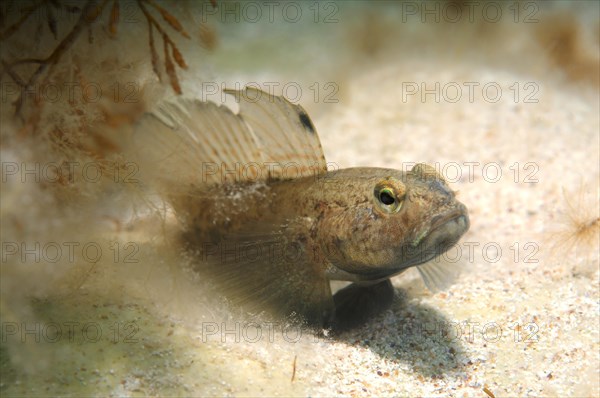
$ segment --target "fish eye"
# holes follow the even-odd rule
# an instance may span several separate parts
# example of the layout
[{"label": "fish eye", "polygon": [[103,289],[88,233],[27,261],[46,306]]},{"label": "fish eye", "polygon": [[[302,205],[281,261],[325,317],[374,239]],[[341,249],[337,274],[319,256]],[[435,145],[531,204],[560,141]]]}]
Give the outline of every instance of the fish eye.
[{"label": "fish eye", "polygon": [[375,188],[374,193],[375,198],[381,209],[389,213],[393,213],[399,211],[402,205],[404,197],[404,186],[400,184],[399,189],[387,183],[378,184]]},{"label": "fish eye", "polygon": [[395,201],[395,197],[394,199],[393,192],[388,188],[383,188],[379,193],[379,201],[386,205],[392,205]]}]

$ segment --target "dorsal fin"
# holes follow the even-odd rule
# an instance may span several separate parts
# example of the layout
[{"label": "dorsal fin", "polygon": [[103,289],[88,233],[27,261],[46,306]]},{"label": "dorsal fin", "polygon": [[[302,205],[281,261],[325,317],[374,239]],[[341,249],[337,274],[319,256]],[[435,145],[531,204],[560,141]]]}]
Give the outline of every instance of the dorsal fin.
[{"label": "dorsal fin", "polygon": [[328,171],[324,155],[316,129],[305,110],[299,105],[292,104],[282,96],[274,96],[254,88],[248,87],[241,91],[225,90],[224,92],[235,96],[240,106],[240,115],[252,130],[262,151],[262,161],[273,163],[278,166],[273,168],[271,173],[273,178],[293,178],[295,172],[304,175],[315,175]]},{"label": "dorsal fin", "polygon": [[137,157],[154,171],[152,177],[168,185],[169,192],[187,190],[191,187],[200,188],[206,184],[218,184],[229,182],[262,181],[270,179],[287,179],[323,173],[327,169],[325,160],[318,136],[310,119],[301,106],[292,104],[283,97],[273,96],[259,90],[248,88],[240,91],[224,90],[228,94],[233,95],[238,99],[240,111],[237,115],[227,107],[209,102],[179,98],[174,101],[161,104],[153,112],[145,114],[136,125],[136,146],[143,155]]}]

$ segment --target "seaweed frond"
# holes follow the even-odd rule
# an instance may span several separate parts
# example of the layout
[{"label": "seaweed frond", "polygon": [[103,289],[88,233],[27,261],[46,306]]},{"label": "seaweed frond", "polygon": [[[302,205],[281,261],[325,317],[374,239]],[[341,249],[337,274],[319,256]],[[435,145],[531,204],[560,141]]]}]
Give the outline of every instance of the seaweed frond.
[{"label": "seaweed frond", "polygon": [[150,53],[153,71],[162,82],[162,76],[159,67],[159,58],[155,46],[155,42],[153,32],[154,28],[161,36],[163,41],[164,53],[164,66],[166,74],[168,75],[171,86],[176,93],[180,95],[182,92],[178,77],[172,59],[174,59],[177,65],[182,69],[187,69],[187,65],[183,57],[176,44],[166,31],[152,15],[146,6],[146,4],[152,7],[160,13],[162,17],[174,30],[187,39],[191,38],[176,17],[169,13],[168,11],[151,0],[138,0],[138,5],[144,15],[148,24]]},{"label": "seaweed frond", "polygon": [[[43,12],[45,16],[35,26],[34,42],[38,42],[45,25],[56,42],[49,54],[36,55],[31,54],[19,59],[7,59],[5,53],[0,61],[0,79],[6,76],[15,82],[21,91],[14,103],[16,116],[24,122],[23,108],[27,93],[37,86],[44,87],[51,81],[52,70],[74,46],[81,34],[87,32],[87,40],[89,44],[94,44],[94,34],[93,25],[99,21],[105,9],[110,7],[107,18],[103,26],[109,38],[116,39],[119,32],[119,23],[121,19],[121,0],[103,0],[99,2],[89,0],[81,6],[63,4],[57,0],[40,0],[20,9],[20,15],[10,18],[3,8],[0,20],[0,43],[4,44],[29,21],[35,12]],[[167,75],[170,86],[178,95],[183,94],[177,68],[186,70],[188,65],[173,35],[177,35],[190,40],[190,36],[179,19],[164,7],[153,0],[134,0],[137,6],[142,13],[148,25],[148,40],[153,71],[161,82],[163,74]],[[59,10],[61,16],[68,15],[78,16],[76,22],[68,29],[69,23],[57,17]],[[162,68],[156,40],[163,40]],[[41,103],[35,103],[35,113],[40,113]],[[36,130],[32,120],[28,120],[31,132]],[[210,2],[216,8],[216,1]]]},{"label": "seaweed frond", "polygon": [[[32,89],[37,83],[43,74],[47,75],[42,84],[47,84],[52,68],[60,61],[63,56],[73,45],[83,30],[94,23],[100,16],[104,7],[108,0],[106,0],[99,5],[90,0],[85,5],[81,11],[80,17],[68,34],[64,37],[47,57],[43,58],[29,58],[17,60],[10,63],[1,59],[2,69],[0,72],[0,77],[5,73],[10,76],[15,83],[21,87],[21,93],[15,103],[15,114],[20,117],[24,101],[23,95]],[[14,69],[18,66],[26,64],[31,64],[38,65],[34,72],[26,79],[21,78]],[[6,39],[20,27],[26,18],[21,18],[19,21],[0,34],[2,40]],[[48,25],[55,38],[57,38],[57,32],[56,21],[52,15],[48,12]],[[31,7],[32,13],[40,6],[37,4]],[[75,12],[75,9],[69,9],[70,12]],[[28,11],[23,17],[30,15]]]}]

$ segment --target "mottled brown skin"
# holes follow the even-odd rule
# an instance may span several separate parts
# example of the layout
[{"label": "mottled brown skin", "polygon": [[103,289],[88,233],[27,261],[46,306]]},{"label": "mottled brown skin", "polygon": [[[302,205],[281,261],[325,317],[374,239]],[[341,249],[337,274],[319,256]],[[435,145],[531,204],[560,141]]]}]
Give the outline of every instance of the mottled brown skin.
[{"label": "mottled brown skin", "polygon": [[[301,252],[292,259],[298,262],[293,267],[282,263],[282,267],[290,267],[280,276],[279,287],[282,291],[299,292],[302,296],[310,283],[320,283],[320,274],[324,280],[344,280],[356,283],[337,293],[335,301],[336,310],[329,309],[330,303],[326,301],[319,313],[304,315],[312,323],[331,324],[335,312],[352,314],[361,304],[351,300],[361,292],[371,297],[366,312],[374,314],[378,298],[385,302],[380,309],[391,303],[393,292],[389,278],[402,272],[408,268],[429,261],[455,244],[469,226],[466,207],[455,198],[455,194],[431,166],[417,165],[407,172],[390,169],[372,168],[351,168],[329,172],[321,175],[281,181],[270,181],[261,185],[241,184],[220,185],[193,196],[173,198],[174,207],[186,224],[185,240],[188,246],[197,248],[230,240],[260,240],[269,235],[285,237],[287,242],[298,242]],[[261,272],[260,263],[255,264],[242,270],[248,272]],[[305,297],[298,313],[305,314],[310,311]],[[275,274],[271,267],[267,274]],[[393,200],[391,206],[383,203]],[[286,310],[295,308],[291,303]]]}]

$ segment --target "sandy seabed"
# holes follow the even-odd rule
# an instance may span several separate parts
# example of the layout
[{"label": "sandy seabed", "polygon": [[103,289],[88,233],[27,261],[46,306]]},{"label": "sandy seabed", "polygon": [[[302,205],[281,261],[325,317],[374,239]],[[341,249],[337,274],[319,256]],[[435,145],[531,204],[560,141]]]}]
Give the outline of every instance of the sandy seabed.
[{"label": "sandy seabed", "polygon": [[[215,83],[293,82],[303,93],[298,100],[313,118],[328,161],[340,167],[371,166],[405,169],[420,161],[436,166],[469,209],[471,228],[456,248],[438,260],[461,268],[462,276],[445,292],[429,293],[415,270],[393,279],[397,295],[391,308],[358,329],[336,336],[316,336],[305,330],[263,323],[227,310],[210,293],[210,282],[196,280],[169,236],[176,222],[170,215],[163,219],[142,210],[133,216],[122,208],[135,194],[112,191],[85,195],[59,206],[43,186],[10,179],[2,185],[2,342],[0,346],[0,388],[3,396],[167,396],[578,396],[600,396],[599,274],[598,243],[600,140],[598,73],[600,6],[593,2],[553,3],[537,7],[537,23],[523,24],[507,18],[494,25],[480,19],[472,23],[422,23],[394,4],[353,2],[336,8],[338,22],[330,25],[309,22],[267,24],[219,23],[217,14],[212,16],[219,44],[204,56],[201,63]],[[96,242],[104,256],[76,265],[63,259],[53,264],[6,256],[7,242]],[[36,157],[15,144],[16,123],[3,118],[2,161],[16,163]],[[591,234],[578,236],[574,219],[590,225]],[[183,86],[197,77],[194,71],[183,73]]]}]

